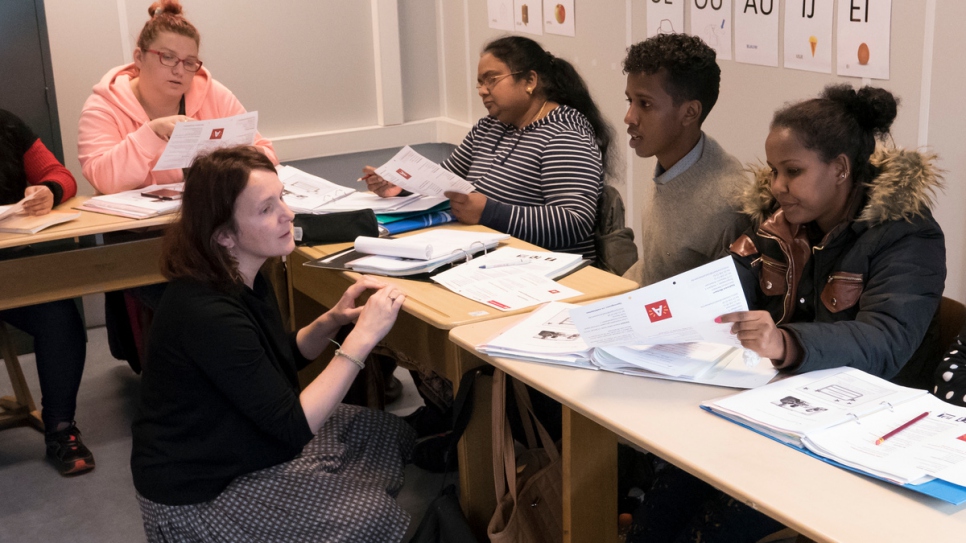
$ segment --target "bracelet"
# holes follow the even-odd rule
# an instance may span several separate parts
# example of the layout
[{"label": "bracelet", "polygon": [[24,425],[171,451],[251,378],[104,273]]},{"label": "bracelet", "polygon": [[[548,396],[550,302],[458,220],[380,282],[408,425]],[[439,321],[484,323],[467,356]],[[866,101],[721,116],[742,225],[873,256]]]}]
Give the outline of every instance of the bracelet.
[{"label": "bracelet", "polygon": [[340,349],[336,349],[334,354],[337,358],[340,356],[350,361],[356,365],[362,371],[365,367],[365,363],[362,361],[346,353]]}]

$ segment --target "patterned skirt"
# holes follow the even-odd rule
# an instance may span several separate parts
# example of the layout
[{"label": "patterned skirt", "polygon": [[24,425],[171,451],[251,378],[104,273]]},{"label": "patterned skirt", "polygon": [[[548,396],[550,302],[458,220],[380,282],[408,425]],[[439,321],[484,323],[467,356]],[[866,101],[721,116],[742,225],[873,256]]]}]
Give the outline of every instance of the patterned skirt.
[{"label": "patterned skirt", "polygon": [[414,431],[397,416],[356,406],[340,405],[298,457],[288,462],[238,477],[213,501],[177,507],[155,503],[138,494],[148,543],[216,542],[221,543],[288,542],[397,542],[401,540],[410,521],[409,516],[396,502],[395,497],[402,487],[404,466],[410,455],[415,437]]}]

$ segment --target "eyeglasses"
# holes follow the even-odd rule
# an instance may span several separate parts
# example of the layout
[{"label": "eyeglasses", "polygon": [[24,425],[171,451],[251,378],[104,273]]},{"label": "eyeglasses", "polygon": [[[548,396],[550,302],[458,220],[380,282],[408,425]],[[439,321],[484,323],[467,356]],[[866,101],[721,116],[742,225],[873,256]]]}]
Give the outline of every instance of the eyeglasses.
[{"label": "eyeglasses", "polygon": [[182,59],[171,53],[149,49],[145,52],[150,53],[157,54],[160,62],[164,66],[175,68],[180,63],[182,63],[185,70],[191,72],[197,72],[201,67],[203,62],[197,59],[189,57],[189,58]]},{"label": "eyeglasses", "polygon": [[524,72],[516,72],[500,75],[492,75],[488,77],[481,81],[479,81],[475,88],[478,90],[484,87],[490,92],[494,86],[507,77],[520,74]]}]

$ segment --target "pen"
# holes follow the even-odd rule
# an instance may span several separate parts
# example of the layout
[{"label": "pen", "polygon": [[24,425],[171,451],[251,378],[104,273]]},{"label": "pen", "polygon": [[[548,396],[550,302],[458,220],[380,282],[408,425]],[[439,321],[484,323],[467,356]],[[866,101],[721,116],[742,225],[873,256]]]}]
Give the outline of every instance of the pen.
[{"label": "pen", "polygon": [[889,432],[880,438],[876,440],[875,444],[878,445],[882,444],[884,441],[894,436],[900,432],[911,426],[915,423],[928,416],[931,412],[924,412],[911,420],[903,424],[897,428]]},{"label": "pen", "polygon": [[506,262],[499,263],[485,264],[478,267],[481,269],[486,269],[502,267],[521,265],[529,264],[531,261],[527,259],[520,259],[522,260]]},{"label": "pen", "polygon": [[369,178],[374,176],[377,175],[373,172],[374,173],[368,173],[357,179],[357,182],[361,182],[368,179]]}]

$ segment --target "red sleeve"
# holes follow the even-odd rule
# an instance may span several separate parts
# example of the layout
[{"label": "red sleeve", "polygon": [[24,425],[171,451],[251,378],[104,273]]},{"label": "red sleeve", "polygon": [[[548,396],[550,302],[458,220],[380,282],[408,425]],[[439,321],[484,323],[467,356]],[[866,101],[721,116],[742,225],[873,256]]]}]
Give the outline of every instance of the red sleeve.
[{"label": "red sleeve", "polygon": [[76,182],[69,170],[60,163],[57,159],[44,145],[38,138],[24,154],[24,168],[27,180],[30,185],[38,185],[46,181],[55,183],[61,187],[63,192],[61,201],[65,201],[76,194]]}]

